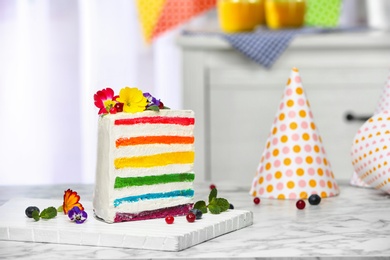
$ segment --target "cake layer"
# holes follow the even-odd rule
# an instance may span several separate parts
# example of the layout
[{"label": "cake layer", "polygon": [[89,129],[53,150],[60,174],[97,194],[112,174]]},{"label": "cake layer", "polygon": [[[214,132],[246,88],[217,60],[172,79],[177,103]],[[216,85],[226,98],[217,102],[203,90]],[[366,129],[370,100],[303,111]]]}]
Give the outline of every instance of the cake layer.
[{"label": "cake layer", "polygon": [[194,142],[194,137],[192,136],[177,136],[161,135],[159,136],[142,136],[126,138],[120,138],[116,140],[116,147],[129,146],[134,146],[151,144],[155,145],[162,144],[166,144],[170,145],[175,144],[193,144]]},{"label": "cake layer", "polygon": [[188,164],[174,164],[150,168],[127,168],[117,169],[115,170],[116,174],[116,177],[130,177],[145,176],[169,174],[174,173],[188,173],[193,172],[194,168],[192,163]]},{"label": "cake layer", "polygon": [[129,186],[120,188],[115,188],[112,193],[114,198],[122,198],[130,195],[135,196],[142,195],[146,193],[151,193],[168,192],[176,190],[186,190],[191,189],[193,188],[192,181],[181,181],[183,182],[178,182],[164,183],[152,185],[133,186]]},{"label": "cake layer", "polygon": [[167,216],[167,215],[178,216],[182,216],[188,213],[188,211],[192,208],[192,204],[186,204],[182,205],[178,205],[173,207],[164,208],[155,210],[148,211],[144,211],[139,213],[126,213],[120,212],[116,213],[115,217],[114,222],[120,222],[129,221],[144,220],[158,218],[163,218]]},{"label": "cake layer", "polygon": [[145,156],[154,155],[162,153],[178,152],[182,152],[186,151],[193,152],[194,150],[194,145],[192,144],[173,144],[169,145],[165,144],[154,144],[152,145],[145,145],[125,146],[119,147],[114,150],[113,155],[115,158],[128,157]]},{"label": "cake layer", "polygon": [[134,195],[116,199],[114,201],[114,207],[118,207],[120,205],[124,203],[138,203],[141,201],[146,201],[160,199],[166,199],[182,197],[193,197],[194,193],[195,192],[191,189],[186,189],[188,190],[176,190],[165,192],[150,193],[146,193],[139,195]]},{"label": "cake layer", "polygon": [[115,181],[114,188],[123,188],[130,187],[134,188],[134,186],[154,185],[157,184],[175,183],[180,182],[191,182],[193,181],[195,176],[194,173],[174,173],[172,174],[168,174],[147,176],[131,177],[116,177]]},{"label": "cake layer", "polygon": [[129,125],[148,124],[165,124],[182,125],[186,126],[190,125],[194,125],[194,118],[190,117],[172,116],[148,116],[144,117],[127,118],[121,119],[116,119],[114,124],[117,125]]},{"label": "cake layer", "polygon": [[143,168],[163,166],[173,164],[183,164],[194,163],[194,157],[195,155],[193,151],[182,151],[178,152],[173,152],[163,153],[145,156],[126,157],[116,158],[114,161],[114,165],[116,169],[124,168],[128,167],[137,168]]},{"label": "cake layer", "polygon": [[[192,125],[186,126],[180,125],[158,124],[152,124],[154,125],[146,124],[141,124],[139,125],[117,125],[113,126],[111,131],[112,136],[115,140],[123,138],[127,138],[145,136],[193,136],[193,132],[194,126]],[[128,131],[130,127],[131,131]]]},{"label": "cake layer", "polygon": [[113,200],[113,205],[110,209],[113,213],[118,212],[138,213],[147,210],[155,210],[160,208],[171,207],[177,205],[184,204],[193,203],[193,198],[194,191],[188,191],[187,196],[179,196],[162,198],[158,198],[143,200],[138,200],[140,201],[130,203],[123,198],[119,198],[118,200]]}]

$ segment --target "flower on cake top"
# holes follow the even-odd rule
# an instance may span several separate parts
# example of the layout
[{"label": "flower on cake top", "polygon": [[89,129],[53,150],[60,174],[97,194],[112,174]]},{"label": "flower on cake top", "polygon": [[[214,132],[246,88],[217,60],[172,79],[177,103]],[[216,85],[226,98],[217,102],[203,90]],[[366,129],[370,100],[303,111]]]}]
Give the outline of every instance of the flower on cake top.
[{"label": "flower on cake top", "polygon": [[87,218],[88,217],[87,213],[83,210],[76,206],[75,206],[70,210],[68,212],[68,214],[67,214],[70,220],[73,221],[78,224],[82,224]]},{"label": "flower on cake top", "polygon": [[116,109],[115,106],[117,102],[115,100],[117,97],[114,96],[114,92],[111,88],[107,88],[96,92],[98,93],[94,95],[95,106],[99,108],[100,109],[98,114],[116,113]]},{"label": "flower on cake top", "polygon": [[146,108],[151,110],[155,110],[158,111],[160,109],[168,108],[163,105],[163,101],[162,103],[160,99],[157,99],[151,95],[152,94],[146,92],[146,93],[143,94],[146,99],[147,99],[148,103]]},{"label": "flower on cake top", "polygon": [[96,92],[94,96],[95,106],[99,108],[99,115],[103,114],[104,115],[109,113],[111,114],[115,114],[119,112],[132,113],[141,112],[147,110],[159,111],[161,109],[170,109],[164,106],[162,101],[154,97],[149,93],[143,93],[140,89],[136,88],[125,87],[120,90],[119,95],[115,96],[114,92],[111,88],[107,88]]},{"label": "flower on cake top", "polygon": [[77,207],[81,210],[84,210],[84,208],[80,202],[79,203],[80,197],[76,191],[71,191],[73,190],[69,189],[64,192],[62,210],[65,213],[63,214],[68,214],[69,211],[75,207]]},{"label": "flower on cake top", "polygon": [[115,100],[118,102],[123,103],[123,111],[127,113],[133,113],[140,112],[144,111],[147,105],[147,100],[143,95],[142,91],[136,88],[125,87],[120,90],[119,97]]}]

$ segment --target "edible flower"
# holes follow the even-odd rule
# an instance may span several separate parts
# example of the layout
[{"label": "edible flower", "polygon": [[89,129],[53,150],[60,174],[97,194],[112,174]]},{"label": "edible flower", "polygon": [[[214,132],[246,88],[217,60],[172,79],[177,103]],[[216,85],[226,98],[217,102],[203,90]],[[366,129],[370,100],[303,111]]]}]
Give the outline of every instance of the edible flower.
[{"label": "edible flower", "polygon": [[68,216],[70,220],[76,222],[77,224],[81,224],[86,220],[88,216],[86,212],[85,211],[80,209],[79,207],[75,206],[68,212]]},{"label": "edible flower", "polygon": [[80,210],[84,210],[84,208],[80,202],[79,203],[80,197],[76,191],[72,191],[71,189],[67,189],[64,194],[64,198],[62,208],[64,214],[68,214],[68,212],[76,207],[80,209]]},{"label": "edible flower", "polygon": [[144,96],[142,92],[142,91],[137,88],[135,88],[125,87],[120,90],[119,97],[115,99],[118,102],[123,103],[123,111],[127,113],[132,113],[141,112],[145,110],[147,105],[147,100]]},{"label": "edible flower", "polygon": [[118,111],[117,110],[115,106],[118,102],[114,100],[118,97],[114,96],[114,92],[111,88],[107,88],[96,92],[94,96],[95,106],[99,108],[100,109],[98,114],[107,114],[109,113],[114,114]]}]

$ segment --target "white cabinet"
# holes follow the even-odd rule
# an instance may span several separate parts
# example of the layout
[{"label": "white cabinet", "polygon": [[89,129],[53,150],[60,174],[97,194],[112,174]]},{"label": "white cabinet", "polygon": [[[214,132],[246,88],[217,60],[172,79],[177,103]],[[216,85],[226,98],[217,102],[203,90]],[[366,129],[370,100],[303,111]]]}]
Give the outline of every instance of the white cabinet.
[{"label": "white cabinet", "polygon": [[196,119],[196,153],[195,170],[198,181],[241,183],[249,186],[255,173],[288,78],[292,67],[297,67],[300,71],[302,82],[321,136],[336,179],[349,179],[353,173],[350,156],[350,150],[353,138],[358,128],[362,125],[363,121],[348,121],[344,118],[349,111],[356,115],[370,116],[374,111],[379,97],[389,73],[390,63],[390,35],[382,33],[360,33],[308,35],[297,37],[272,68],[268,70],[253,62],[230,47],[228,43],[218,37],[196,36],[182,36],[177,40],[182,49],[183,75],[183,99],[184,107],[195,111]]}]

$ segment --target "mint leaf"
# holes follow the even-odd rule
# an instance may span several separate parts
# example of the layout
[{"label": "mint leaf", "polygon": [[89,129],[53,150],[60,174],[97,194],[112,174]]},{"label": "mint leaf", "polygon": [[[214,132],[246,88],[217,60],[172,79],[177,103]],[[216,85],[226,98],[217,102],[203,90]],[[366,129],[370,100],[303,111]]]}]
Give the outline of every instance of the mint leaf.
[{"label": "mint leaf", "polygon": [[230,204],[226,199],[222,198],[216,198],[215,201],[216,201],[216,205],[220,207],[221,211],[222,212],[228,210],[230,206]]},{"label": "mint leaf", "polygon": [[57,216],[57,209],[54,207],[49,207],[45,209],[41,212],[40,217],[44,219],[49,219],[53,218]]},{"label": "mint leaf", "polygon": [[205,201],[197,201],[194,205],[194,207],[192,208],[199,209],[203,207],[206,207],[206,205]]},{"label": "mint leaf", "polygon": [[221,210],[219,206],[217,205],[213,205],[209,204],[208,208],[211,213],[214,214],[220,214]]},{"label": "mint leaf", "polygon": [[195,209],[199,209],[202,213],[207,213],[207,206],[205,202],[206,201],[199,201],[195,203],[193,208]]},{"label": "mint leaf", "polygon": [[209,204],[212,200],[212,199],[217,197],[217,189],[215,188],[213,188],[210,193],[209,196]]},{"label": "mint leaf", "polygon": [[57,212],[63,212],[63,205],[62,205],[57,208]]},{"label": "mint leaf", "polygon": [[34,210],[32,213],[32,217],[33,217],[35,221],[39,221],[40,220],[39,211],[38,210]]},{"label": "mint leaf", "polygon": [[158,111],[160,110],[158,106],[156,105],[151,105],[153,106],[149,106],[147,109],[147,110]]}]

